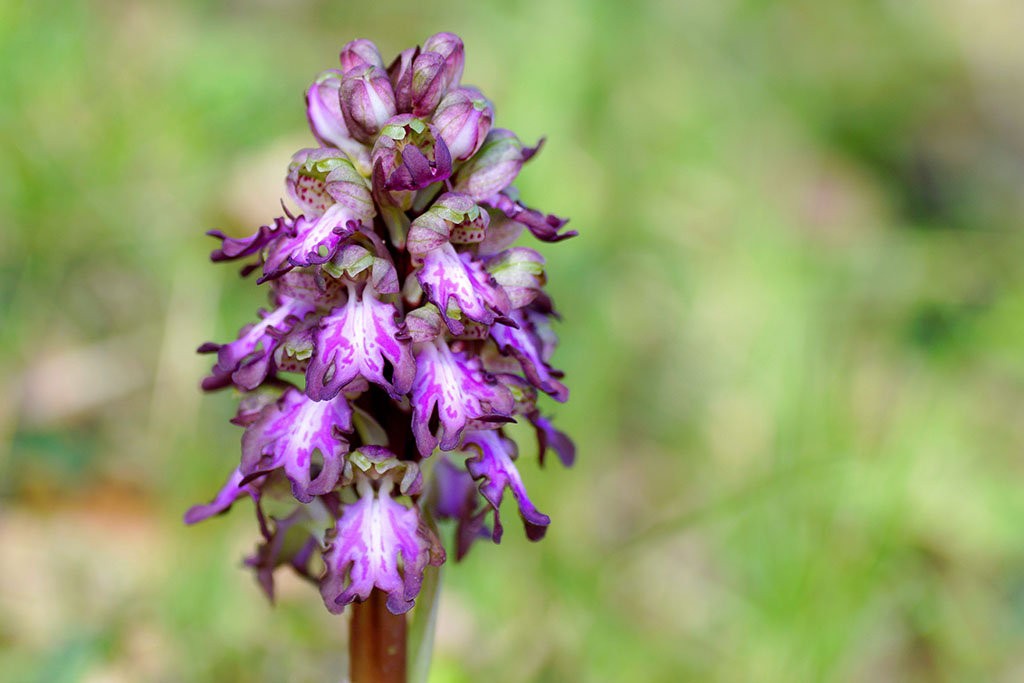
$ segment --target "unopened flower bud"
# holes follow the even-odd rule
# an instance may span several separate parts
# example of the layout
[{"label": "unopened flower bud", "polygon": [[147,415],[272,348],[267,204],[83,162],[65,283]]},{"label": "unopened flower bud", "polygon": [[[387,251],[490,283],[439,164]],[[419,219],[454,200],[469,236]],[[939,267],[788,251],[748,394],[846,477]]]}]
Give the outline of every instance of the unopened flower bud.
[{"label": "unopened flower bud", "polygon": [[444,78],[444,85],[446,90],[459,86],[463,71],[464,63],[464,48],[462,40],[455,34],[443,32],[430,37],[423,43],[423,51],[440,54],[445,59]]},{"label": "unopened flower bud", "polygon": [[356,67],[374,66],[384,68],[383,60],[375,43],[367,39],[357,39],[346,44],[339,55],[343,74]]},{"label": "unopened flower bud", "polygon": [[448,147],[453,159],[457,161],[464,161],[470,158],[479,150],[491,128],[494,113],[492,104],[475,88],[458,88],[446,94],[438,105],[433,117],[433,122]]},{"label": "unopened flower bud", "polygon": [[352,136],[361,142],[371,143],[385,122],[396,113],[395,97],[390,80],[382,67],[374,66],[362,66],[353,68],[345,73],[340,88],[340,104],[345,123]]}]

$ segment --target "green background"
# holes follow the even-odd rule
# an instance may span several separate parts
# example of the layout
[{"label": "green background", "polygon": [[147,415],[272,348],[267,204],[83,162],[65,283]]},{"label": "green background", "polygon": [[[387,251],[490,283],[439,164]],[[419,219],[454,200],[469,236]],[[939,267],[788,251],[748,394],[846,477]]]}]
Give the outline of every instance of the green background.
[{"label": "green background", "polygon": [[228,339],[264,301],[234,267],[209,265],[207,228],[245,234],[276,214],[289,154],[308,144],[301,93],[351,37],[374,38],[387,57],[441,29],[459,32],[467,45],[466,81],[482,88],[497,105],[497,124],[549,143],[517,183],[527,203],[571,218],[579,238],[545,247],[551,291],[564,315],[556,364],[567,370],[572,400],[552,410],[580,447],[576,468],[538,467],[528,444],[521,465],[535,503],[555,521],[542,544],[525,542],[512,508],[502,546],[479,544],[462,565],[447,565],[432,683],[551,681],[1018,681],[1024,678],[1024,357],[1024,199],[1024,6],[1014,0],[587,2],[580,0],[163,3],[0,0],[0,680],[22,683],[323,681],[342,678],[344,620],[326,614],[315,591],[287,580],[273,610],[238,564],[257,534],[248,505],[193,529],[179,522],[189,504],[210,499],[239,455],[231,394],[202,396],[196,386],[211,362],[192,353],[200,341]]}]

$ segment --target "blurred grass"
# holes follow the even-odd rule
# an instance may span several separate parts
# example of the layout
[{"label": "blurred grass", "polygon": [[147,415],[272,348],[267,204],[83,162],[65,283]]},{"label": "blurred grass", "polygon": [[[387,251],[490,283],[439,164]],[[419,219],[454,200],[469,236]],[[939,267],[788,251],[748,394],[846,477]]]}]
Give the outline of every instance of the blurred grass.
[{"label": "blurred grass", "polygon": [[255,532],[247,509],[191,530],[179,524],[186,506],[209,497],[238,456],[230,395],[200,396],[196,386],[207,364],[191,352],[201,340],[226,338],[252,316],[262,299],[232,269],[208,265],[206,228],[244,233],[275,214],[289,152],[304,144],[303,88],[352,36],[372,37],[388,55],[441,29],[458,31],[467,42],[467,78],[498,103],[498,124],[549,144],[518,182],[529,203],[572,218],[581,238],[548,248],[550,288],[565,315],[559,360],[574,396],[556,415],[581,447],[575,469],[523,467],[535,500],[556,522],[544,543],[530,546],[511,526],[501,547],[476,547],[464,564],[447,566],[433,681],[1016,681],[1024,677],[1024,562],[1021,446],[1024,442],[1024,271],[1021,266],[1024,164],[1024,9],[1012,0],[860,3],[748,0],[625,3],[541,0],[425,6],[393,2],[0,2],[0,321],[0,540],[0,681],[312,681],[342,670],[343,621],[324,614],[316,594],[289,583],[272,610],[238,565]]}]

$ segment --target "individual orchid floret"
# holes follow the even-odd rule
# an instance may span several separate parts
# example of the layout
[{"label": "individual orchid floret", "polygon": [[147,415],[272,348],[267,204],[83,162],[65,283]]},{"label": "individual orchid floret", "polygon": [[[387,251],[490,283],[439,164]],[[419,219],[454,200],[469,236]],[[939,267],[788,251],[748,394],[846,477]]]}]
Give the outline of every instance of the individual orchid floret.
[{"label": "individual orchid floret", "polygon": [[[348,452],[348,443],[343,434],[352,430],[352,412],[344,395],[333,400],[313,401],[297,389],[288,388],[277,403],[264,408],[259,418],[247,428],[242,440],[242,458],[240,470],[244,476],[249,477],[279,469],[283,471],[291,483],[293,495],[301,502],[310,502],[314,496],[327,493],[336,486],[342,472],[344,455]],[[314,457],[318,452],[320,462]]]},{"label": "individual orchid floret", "polygon": [[464,317],[488,326],[499,320],[506,320],[511,307],[508,297],[490,274],[468,253],[458,254],[450,243],[446,243],[428,252],[423,258],[423,265],[416,275],[428,300],[436,306],[453,334],[460,335],[465,331]]},{"label": "individual orchid floret", "polygon": [[348,301],[345,305],[334,309],[322,319],[314,341],[316,351],[308,366],[306,377],[306,392],[313,400],[324,401],[336,396],[343,387],[358,377],[362,377],[385,388],[396,399],[409,391],[416,373],[415,364],[409,342],[400,340],[396,307],[392,304],[379,300],[371,286],[364,287],[361,296],[356,293],[356,288],[350,285]]},{"label": "individual orchid floret", "polygon": [[471,158],[480,149],[491,129],[494,113],[492,104],[477,89],[465,87],[448,92],[438,105],[433,117],[433,122],[449,149],[452,158],[456,161],[464,161]]},{"label": "individual orchid floret", "polygon": [[387,593],[387,608],[394,614],[402,614],[412,608],[422,585],[424,571],[428,564],[438,566],[444,561],[444,553],[437,538],[421,517],[417,506],[408,507],[392,498],[393,480],[389,475],[378,480],[376,490],[370,477],[361,473],[356,475],[357,500],[345,506],[342,515],[331,535],[324,557],[327,568],[326,576],[321,585],[321,591],[326,607],[333,612],[339,612],[350,603],[367,599],[374,589]]},{"label": "individual orchid floret", "polygon": [[312,531],[310,527],[318,524],[310,514],[310,506],[298,505],[290,513],[282,517],[270,516],[265,520],[261,530],[263,538],[252,555],[245,558],[244,564],[254,570],[258,582],[269,600],[273,602],[275,598],[275,587],[274,574],[279,567],[287,565],[291,567],[298,576],[315,583],[317,579],[313,569],[315,556],[320,548],[320,540],[324,534]]},{"label": "individual orchid floret", "polygon": [[444,58],[439,54],[432,52],[422,52],[413,61],[411,74],[410,111],[414,116],[421,117],[428,116],[433,113],[444,95],[447,87],[445,70],[446,66]]},{"label": "individual orchid floret", "polygon": [[531,540],[538,540],[544,536],[550,521],[547,515],[540,513],[529,498],[521,477],[513,461],[517,455],[515,443],[501,436],[496,430],[468,432],[464,438],[464,446],[475,450],[477,454],[467,460],[466,465],[471,476],[480,482],[480,493],[494,509],[494,521],[492,535],[494,542],[500,542],[503,530],[499,516],[500,505],[506,488],[510,489],[517,503],[527,536]]},{"label": "individual orchid floret", "polygon": [[356,65],[345,72],[340,87],[340,106],[346,126],[354,139],[364,143],[371,143],[386,121],[396,114],[395,96],[387,73],[382,66],[368,65]]},{"label": "individual orchid floret", "polygon": [[463,73],[464,65],[464,46],[462,41],[456,34],[441,32],[427,38],[423,45],[423,51],[437,53],[444,59],[444,89],[447,90],[458,87]]},{"label": "individual orchid floret", "polygon": [[295,219],[291,235],[280,240],[267,256],[262,280],[273,279],[293,268],[323,264],[332,258],[343,241],[365,224],[370,225],[376,212],[370,190],[365,180],[346,157],[331,149],[301,151],[293,161],[289,171],[288,188],[294,199],[307,213]]},{"label": "individual orchid floret", "polygon": [[463,431],[471,422],[490,422],[496,424],[509,421],[515,403],[511,393],[483,370],[478,359],[450,350],[446,342],[440,338],[419,344],[416,354],[417,371],[412,390],[412,429],[420,454],[427,458],[438,445],[444,452],[457,448]]},{"label": "individual orchid floret", "polygon": [[373,41],[366,39],[359,39],[348,42],[342,49],[339,58],[343,73],[347,73],[351,69],[359,67],[384,67],[384,63],[378,48]]},{"label": "individual orchid floret", "polygon": [[532,157],[539,147],[531,148],[524,147],[516,135],[510,131],[503,129],[492,129],[487,135],[478,152],[461,167],[455,177],[453,187],[454,191],[466,194],[478,201],[489,198],[507,188],[517,177],[524,163]]},{"label": "individual orchid floret", "polygon": [[489,214],[483,210],[467,195],[456,193],[446,193],[439,197],[430,208],[415,219],[411,224],[407,241],[407,249],[412,256],[420,257],[450,242],[456,244],[468,244],[483,241],[489,222]]},{"label": "individual orchid floret", "polygon": [[222,388],[232,384],[245,391],[252,391],[268,376],[274,352],[282,335],[290,330],[315,308],[310,302],[279,296],[277,308],[270,312],[261,311],[259,322],[245,326],[240,330],[238,339],[227,344],[206,343],[199,347],[199,353],[217,353],[217,360],[209,376],[202,381],[202,389],[209,391]]}]

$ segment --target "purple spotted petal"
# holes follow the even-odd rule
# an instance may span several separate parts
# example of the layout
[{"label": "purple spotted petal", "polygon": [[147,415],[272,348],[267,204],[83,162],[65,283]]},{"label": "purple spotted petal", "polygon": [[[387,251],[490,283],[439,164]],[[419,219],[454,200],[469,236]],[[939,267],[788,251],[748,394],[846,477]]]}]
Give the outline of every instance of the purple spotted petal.
[{"label": "purple spotted petal", "polygon": [[467,195],[449,192],[438,197],[430,208],[411,222],[407,240],[407,250],[414,256],[421,257],[450,241],[455,244],[468,244],[482,241],[488,228],[490,216],[488,212],[483,210]]},{"label": "purple spotted petal", "polygon": [[322,597],[329,610],[336,613],[352,602],[366,600],[374,588],[388,594],[387,607],[393,614],[402,614],[412,608],[422,583],[424,570],[429,563],[437,567],[444,562],[444,553],[437,538],[421,518],[416,507],[407,507],[392,499],[387,483],[376,494],[368,480],[363,479],[358,486],[360,497],[356,502],[346,505],[333,533],[333,537],[324,555],[327,571],[321,587]]},{"label": "purple spotted petal", "polygon": [[454,334],[461,334],[465,328],[461,321],[449,318],[448,311],[450,305],[455,305],[464,317],[487,325],[494,323],[497,318],[507,316],[511,307],[507,296],[484,269],[481,263],[474,261],[469,253],[457,254],[452,244],[444,244],[426,254],[422,267],[417,273],[417,277],[428,300],[435,304]]},{"label": "purple spotted petal", "polygon": [[[352,412],[344,395],[330,401],[317,402],[310,399],[297,389],[288,388],[277,404],[266,407],[260,418],[247,429],[242,440],[243,455],[240,470],[247,477],[281,468],[291,483],[293,495],[301,502],[310,502],[314,496],[327,493],[337,484],[344,464],[343,460],[349,446],[342,433],[352,430],[351,418]],[[319,452],[322,463],[318,465],[313,452]]]},{"label": "purple spotted petal", "polygon": [[515,443],[503,437],[495,430],[467,432],[464,438],[464,446],[473,448],[477,453],[465,463],[472,477],[479,481],[480,494],[493,506],[494,518],[493,541],[499,542],[503,531],[499,517],[500,505],[506,488],[510,489],[517,503],[527,536],[531,540],[538,540],[543,537],[551,518],[537,510],[529,498],[520,475],[513,461],[516,457]]},{"label": "purple spotted petal", "polygon": [[255,501],[259,500],[261,480],[257,479],[243,484],[243,474],[236,468],[229,477],[226,483],[210,503],[193,506],[184,515],[185,524],[193,524],[226,512],[239,499],[247,495]]},{"label": "purple spotted petal", "polygon": [[491,336],[501,351],[514,357],[519,361],[524,373],[532,384],[562,403],[568,399],[568,389],[558,379],[563,374],[551,368],[546,361],[544,340],[538,335],[535,325],[535,317],[518,310],[509,315],[517,324],[519,328],[503,325],[496,325],[491,328]]},{"label": "purple spotted petal", "polygon": [[507,421],[514,406],[514,399],[509,391],[481,369],[479,360],[458,352],[452,352],[443,340],[438,339],[433,342],[420,344],[416,354],[417,372],[412,391],[413,416],[412,428],[421,456],[428,457],[438,445],[447,452],[456,448],[463,430],[471,420],[489,418]]},{"label": "purple spotted petal", "polygon": [[280,297],[278,307],[270,313],[261,312],[261,321],[242,328],[236,341],[223,345],[207,343],[198,348],[200,353],[217,353],[217,360],[209,376],[202,381],[202,388],[207,391],[223,388],[233,383],[242,390],[252,391],[267,377],[280,336],[289,331],[306,315],[314,310],[314,306],[305,301]]},{"label": "purple spotted petal", "polygon": [[396,320],[397,310],[393,304],[378,300],[370,288],[366,286],[360,299],[351,287],[348,302],[323,318],[315,335],[315,353],[308,366],[306,388],[308,395],[316,400],[325,400],[337,395],[345,385],[360,376],[383,387],[396,399],[408,392],[415,376],[415,365],[408,341],[399,340],[399,328]]}]

